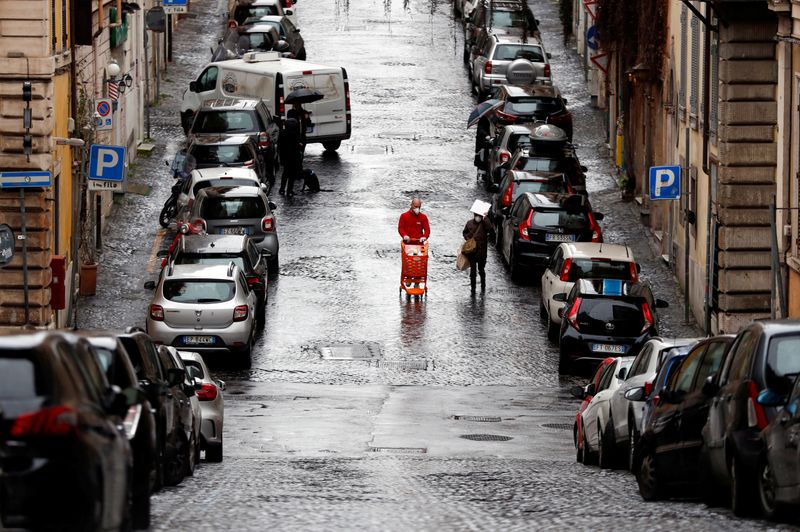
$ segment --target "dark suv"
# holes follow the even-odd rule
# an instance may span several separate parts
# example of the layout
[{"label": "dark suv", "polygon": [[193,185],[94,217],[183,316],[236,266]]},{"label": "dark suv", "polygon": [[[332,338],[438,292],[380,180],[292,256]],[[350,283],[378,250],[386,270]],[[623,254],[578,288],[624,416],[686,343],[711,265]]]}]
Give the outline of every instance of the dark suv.
[{"label": "dark suv", "polygon": [[544,268],[558,244],[564,242],[602,242],[602,231],[597,222],[603,219],[603,213],[594,213],[589,202],[584,196],[575,194],[532,193],[525,192],[517,198],[498,230],[501,241],[500,251],[511,271],[512,278],[519,278],[520,267]]},{"label": "dark suv", "polygon": [[658,321],[655,309],[669,307],[666,301],[654,298],[648,283],[637,283],[614,279],[581,279],[576,282],[569,294],[562,293],[554,295],[553,300],[566,302],[562,314],[559,366],[561,372],[567,372],[577,362],[595,364],[609,356],[636,356],[646,341],[658,334]]},{"label": "dark suv", "polygon": [[506,163],[502,164],[498,172],[499,179],[507,169],[516,170],[562,172],[566,175],[571,186],[575,192],[586,195],[586,167],[580,164],[574,146],[563,138],[566,134],[561,130],[562,139],[554,139],[561,128],[548,124],[539,124],[531,131],[531,142],[527,145],[518,147]]},{"label": "dark suv", "polygon": [[217,135],[199,137],[189,144],[186,152],[198,169],[224,167],[239,167],[252,168],[263,183],[274,184],[274,167],[268,170],[260,149],[255,140],[248,135]]},{"label": "dark suv", "polygon": [[570,143],[573,137],[573,127],[572,114],[567,108],[567,100],[562,97],[558,89],[550,84],[536,84],[527,86],[501,85],[494,94],[493,98],[506,102],[490,118],[491,125],[490,134],[494,134],[497,128],[507,125],[537,122],[544,122],[558,127],[564,131]]}]

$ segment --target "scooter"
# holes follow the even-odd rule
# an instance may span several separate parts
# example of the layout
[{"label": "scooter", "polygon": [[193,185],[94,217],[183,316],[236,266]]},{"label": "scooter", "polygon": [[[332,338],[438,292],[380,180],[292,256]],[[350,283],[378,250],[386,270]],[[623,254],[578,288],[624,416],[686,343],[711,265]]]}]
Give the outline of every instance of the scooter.
[{"label": "scooter", "polygon": [[165,202],[159,216],[159,223],[163,228],[167,228],[172,221],[174,221],[178,213],[178,199],[185,184],[187,179],[189,179],[192,170],[195,166],[193,157],[187,155],[183,152],[179,152],[171,164],[167,161],[164,162],[171,170],[174,178],[178,180],[171,188],[171,193]]}]

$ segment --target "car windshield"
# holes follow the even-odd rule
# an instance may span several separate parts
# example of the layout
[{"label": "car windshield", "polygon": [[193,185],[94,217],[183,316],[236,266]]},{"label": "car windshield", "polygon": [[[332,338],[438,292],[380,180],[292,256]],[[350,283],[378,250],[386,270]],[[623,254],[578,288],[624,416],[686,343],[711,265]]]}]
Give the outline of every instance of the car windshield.
[{"label": "car windshield", "polygon": [[258,18],[268,16],[279,15],[278,9],[278,5],[258,6],[252,6],[240,5],[236,7],[234,18],[240,26],[249,18]]},{"label": "car windshield", "polygon": [[549,115],[561,111],[561,104],[557,99],[553,98],[535,97],[537,98],[518,98],[513,101],[508,101],[505,105],[503,111],[509,114],[521,115],[532,114],[540,114]]},{"label": "car windshield", "polygon": [[230,178],[221,178],[219,179],[205,180],[197,182],[192,189],[193,195],[197,195],[200,190],[214,186],[257,186],[261,183],[258,183],[252,179]]},{"label": "car windshield", "polygon": [[518,182],[513,199],[515,199],[519,194],[527,192],[534,193],[557,192],[566,192],[567,190],[563,180],[555,179],[550,180],[530,181],[524,181]]},{"label": "car windshield", "polygon": [[541,47],[533,45],[517,44],[501,44],[496,47],[492,60],[499,61],[512,61],[518,59],[526,59],[532,62],[540,63],[544,61]]},{"label": "car windshield", "polygon": [[536,171],[551,172],[558,171],[559,167],[559,161],[554,159],[534,157],[530,157],[525,159],[520,169],[526,171]]},{"label": "car windshield", "polygon": [[489,26],[494,28],[499,27],[506,27],[525,28],[527,24],[527,18],[523,11],[512,11],[492,10],[491,19]]},{"label": "car windshield", "polygon": [[171,301],[179,303],[216,303],[230,301],[235,296],[235,283],[232,281],[208,280],[190,279],[192,280],[165,280],[163,287],[163,293],[165,298]]},{"label": "car windshield", "polygon": [[532,225],[539,228],[555,228],[559,227],[571,231],[579,231],[583,230],[589,225],[586,213],[582,212],[569,212],[566,210],[544,210],[542,211],[534,211],[532,219]]},{"label": "car windshield", "polygon": [[800,372],[800,335],[785,335],[772,338],[769,343],[765,378],[767,387],[773,390],[782,396],[788,396],[795,378]]},{"label": "car windshield", "polygon": [[198,165],[209,164],[241,164],[249,162],[253,160],[253,155],[246,145],[198,145],[193,146],[191,154],[196,160]]},{"label": "car windshield", "polygon": [[580,279],[593,278],[606,279],[631,280],[631,262],[596,259],[580,258],[576,259],[572,259],[572,264],[569,273],[569,282],[574,282]]},{"label": "car windshield", "polygon": [[200,217],[207,220],[241,219],[260,218],[266,215],[266,211],[265,206],[260,197],[224,198],[226,197],[207,197],[201,206]]},{"label": "car windshield", "polygon": [[258,127],[254,111],[237,111],[204,111],[200,112],[192,127],[192,133],[211,134],[231,133],[257,131]]},{"label": "car windshield", "polygon": [[218,254],[204,254],[180,254],[176,260],[176,264],[189,264],[212,265],[227,265],[233,262],[243,271],[246,271],[244,260],[241,256],[232,253]]}]

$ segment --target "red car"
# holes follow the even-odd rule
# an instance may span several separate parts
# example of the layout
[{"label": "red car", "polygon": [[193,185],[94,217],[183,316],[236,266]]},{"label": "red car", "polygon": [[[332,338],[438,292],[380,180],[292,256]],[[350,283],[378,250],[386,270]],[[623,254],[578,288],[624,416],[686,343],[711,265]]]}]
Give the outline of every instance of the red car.
[{"label": "red car", "polygon": [[576,449],[576,459],[579,463],[583,463],[583,443],[584,439],[583,434],[582,418],[581,414],[585,411],[594,396],[595,391],[599,385],[599,381],[602,374],[606,367],[615,361],[615,357],[609,357],[602,360],[598,366],[589,383],[586,387],[576,386],[571,390],[572,395],[583,400],[576,416],[573,431],[574,444]]}]

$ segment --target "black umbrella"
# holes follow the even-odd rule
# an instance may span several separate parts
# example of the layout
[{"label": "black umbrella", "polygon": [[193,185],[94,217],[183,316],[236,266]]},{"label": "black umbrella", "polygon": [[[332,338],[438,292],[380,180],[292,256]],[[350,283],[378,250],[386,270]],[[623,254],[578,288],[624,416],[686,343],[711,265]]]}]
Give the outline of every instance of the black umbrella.
[{"label": "black umbrella", "polygon": [[300,88],[289,93],[284,100],[286,104],[298,103],[302,104],[315,102],[324,98],[324,95],[317,91],[305,88]]}]

